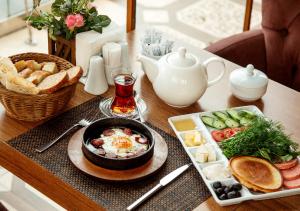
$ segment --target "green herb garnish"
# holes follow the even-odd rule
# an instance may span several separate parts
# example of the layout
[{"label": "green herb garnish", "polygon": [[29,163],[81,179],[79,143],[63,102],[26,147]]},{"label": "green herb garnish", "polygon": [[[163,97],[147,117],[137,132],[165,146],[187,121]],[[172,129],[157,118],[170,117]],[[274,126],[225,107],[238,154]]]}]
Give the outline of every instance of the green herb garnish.
[{"label": "green herb garnish", "polygon": [[297,149],[298,148],[298,144],[292,141],[288,135],[284,134],[282,125],[280,123],[269,120],[263,117],[259,117],[252,121],[251,126],[244,131],[240,132],[233,137],[227,140],[220,143],[220,146],[223,151],[224,155],[228,158],[235,156],[243,155],[247,155],[254,156],[266,159],[274,163],[288,161],[298,156],[300,153]]}]

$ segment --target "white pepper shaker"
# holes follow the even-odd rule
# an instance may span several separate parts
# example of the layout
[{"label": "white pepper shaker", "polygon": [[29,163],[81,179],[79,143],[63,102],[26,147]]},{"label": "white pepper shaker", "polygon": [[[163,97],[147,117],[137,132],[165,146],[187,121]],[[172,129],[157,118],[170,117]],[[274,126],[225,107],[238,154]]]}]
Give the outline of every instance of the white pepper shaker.
[{"label": "white pepper shaker", "polygon": [[108,86],[105,74],[104,63],[103,59],[102,57],[97,55],[98,56],[92,56],[90,59],[89,70],[87,78],[84,89],[87,92],[94,95],[99,95],[104,93],[108,90]]}]

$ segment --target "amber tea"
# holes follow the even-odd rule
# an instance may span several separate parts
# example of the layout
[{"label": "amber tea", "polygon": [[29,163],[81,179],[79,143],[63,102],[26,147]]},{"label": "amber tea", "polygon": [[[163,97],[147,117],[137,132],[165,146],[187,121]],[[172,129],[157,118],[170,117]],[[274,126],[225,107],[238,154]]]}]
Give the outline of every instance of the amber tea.
[{"label": "amber tea", "polygon": [[112,112],[117,114],[124,115],[129,115],[133,113],[135,111],[136,105],[134,97],[133,88],[135,82],[135,78],[133,76],[125,74],[119,74],[121,75],[117,75],[114,79],[115,87],[115,96],[113,101],[111,105],[111,108]]}]

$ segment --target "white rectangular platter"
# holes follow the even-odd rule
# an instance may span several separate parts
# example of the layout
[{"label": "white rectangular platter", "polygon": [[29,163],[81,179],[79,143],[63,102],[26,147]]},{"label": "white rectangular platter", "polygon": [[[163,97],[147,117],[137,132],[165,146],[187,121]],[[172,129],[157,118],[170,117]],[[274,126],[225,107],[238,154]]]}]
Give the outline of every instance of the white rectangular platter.
[{"label": "white rectangular platter", "polygon": [[[227,168],[228,164],[228,160],[221,150],[219,146],[213,139],[210,133],[212,129],[206,126],[202,121],[200,117],[204,115],[211,116],[213,111],[209,112],[194,113],[183,115],[171,117],[168,120],[168,121],[192,162],[210,191],[213,197],[218,204],[222,206],[226,206],[240,203],[247,200],[259,200],[275,198],[283,197],[293,195],[300,194],[300,188],[290,189],[286,189],[282,188],[278,191],[269,193],[265,193],[255,192],[250,190],[244,186],[240,192],[242,197],[230,199],[220,200],[213,189],[212,185],[215,180],[208,180],[204,174],[202,169],[207,166],[217,163],[223,165]],[[198,146],[192,147],[188,147],[185,145],[183,137],[185,133],[194,131],[195,130],[199,131],[203,135],[206,140],[206,143],[210,144],[214,149],[217,156],[217,160],[215,161],[203,163],[198,163],[195,158],[193,154]],[[175,126],[172,122],[176,121],[184,119],[192,119],[196,125],[195,129],[191,131],[177,131]],[[245,107],[240,107],[230,108],[238,111],[241,110],[247,110],[252,112],[258,115],[264,115],[256,106],[243,106]],[[227,185],[233,184],[239,182],[232,176],[223,180],[219,180],[222,184]],[[223,110],[217,110],[220,111],[225,111],[229,109],[225,109]]]}]

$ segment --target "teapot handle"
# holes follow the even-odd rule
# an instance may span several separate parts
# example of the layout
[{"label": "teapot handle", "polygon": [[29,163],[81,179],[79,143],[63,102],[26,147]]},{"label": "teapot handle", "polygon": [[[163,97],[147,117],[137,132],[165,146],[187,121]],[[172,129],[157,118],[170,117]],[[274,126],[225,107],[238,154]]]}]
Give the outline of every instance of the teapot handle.
[{"label": "teapot handle", "polygon": [[208,87],[213,85],[220,81],[224,75],[226,69],[225,64],[223,59],[216,57],[212,57],[203,62],[203,65],[205,70],[206,76],[207,74],[207,68],[210,63],[215,62],[221,63],[223,68],[222,67],[222,71],[216,78],[209,81],[208,82]]}]

